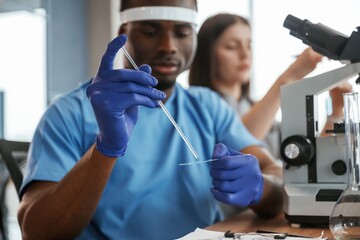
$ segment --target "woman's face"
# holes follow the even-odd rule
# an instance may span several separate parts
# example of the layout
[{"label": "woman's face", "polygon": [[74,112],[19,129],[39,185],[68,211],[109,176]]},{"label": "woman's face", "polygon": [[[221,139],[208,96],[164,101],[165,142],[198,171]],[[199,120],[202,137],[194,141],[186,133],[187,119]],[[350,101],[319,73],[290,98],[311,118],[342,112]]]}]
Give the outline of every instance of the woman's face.
[{"label": "woman's face", "polygon": [[223,83],[235,83],[245,84],[249,82],[249,77],[252,58],[251,49],[251,31],[249,27],[243,23],[238,22],[232,25],[227,28],[217,40],[214,46],[214,57],[215,81],[219,81]]}]

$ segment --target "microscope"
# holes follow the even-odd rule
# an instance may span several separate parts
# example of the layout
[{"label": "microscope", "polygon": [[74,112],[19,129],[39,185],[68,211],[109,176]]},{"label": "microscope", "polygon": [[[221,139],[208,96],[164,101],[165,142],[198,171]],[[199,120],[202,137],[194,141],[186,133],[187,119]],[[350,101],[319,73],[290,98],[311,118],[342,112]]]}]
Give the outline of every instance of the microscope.
[{"label": "microscope", "polygon": [[[282,87],[281,92],[282,123],[281,130],[281,156],[284,162],[283,173],[284,180],[283,187],[285,199],[284,213],[291,226],[324,226],[328,225],[331,212],[342,192],[346,188],[348,180],[348,162],[345,156],[345,134],[343,122],[334,123],[333,129],[328,129],[326,136],[321,136],[319,117],[319,101],[318,96],[322,93],[329,90],[341,82],[360,74],[360,26],[349,37],[320,23],[314,24],[307,20],[302,20],[289,14],[284,21],[284,27],[290,30],[290,34],[298,38],[321,54],[331,59],[340,61],[347,64],[337,69],[309,78],[305,78]],[[355,82],[360,82],[360,76]]]}]

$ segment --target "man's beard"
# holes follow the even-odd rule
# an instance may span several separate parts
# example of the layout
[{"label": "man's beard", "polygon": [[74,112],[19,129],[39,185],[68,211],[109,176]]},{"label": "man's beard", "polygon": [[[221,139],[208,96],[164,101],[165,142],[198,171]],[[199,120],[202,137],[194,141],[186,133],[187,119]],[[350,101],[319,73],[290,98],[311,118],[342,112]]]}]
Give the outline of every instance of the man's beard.
[{"label": "man's beard", "polygon": [[164,81],[159,80],[157,85],[154,87],[157,89],[163,91],[173,88],[176,82],[176,80],[166,81],[168,80],[162,80]]}]

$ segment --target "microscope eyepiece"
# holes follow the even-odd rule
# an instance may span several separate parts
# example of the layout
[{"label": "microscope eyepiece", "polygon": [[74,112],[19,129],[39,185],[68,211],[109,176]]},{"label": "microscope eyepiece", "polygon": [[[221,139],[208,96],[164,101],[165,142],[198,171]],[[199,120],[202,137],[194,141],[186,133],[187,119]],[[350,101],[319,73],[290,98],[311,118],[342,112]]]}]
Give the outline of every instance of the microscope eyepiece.
[{"label": "microscope eyepiece", "polygon": [[283,26],[291,31],[290,34],[295,33],[293,34],[297,34],[297,32],[301,25],[303,21],[300,19],[294,16],[290,15],[288,15],[285,20],[283,24]]},{"label": "microscope eyepiece", "polygon": [[343,50],[346,45],[349,37],[343,34],[320,23],[314,24],[307,19],[303,20],[300,19],[291,15],[288,15],[285,20],[283,26],[290,30],[290,34],[302,40],[306,44],[312,47],[316,51],[330,58],[335,60],[339,60]]}]

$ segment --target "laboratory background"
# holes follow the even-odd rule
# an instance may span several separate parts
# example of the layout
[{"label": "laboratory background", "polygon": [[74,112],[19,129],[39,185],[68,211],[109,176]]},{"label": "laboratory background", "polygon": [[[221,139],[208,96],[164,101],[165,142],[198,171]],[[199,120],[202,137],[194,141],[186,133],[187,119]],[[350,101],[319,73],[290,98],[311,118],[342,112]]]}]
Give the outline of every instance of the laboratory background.
[{"label": "laboratory background", "polygon": [[[22,141],[30,141],[38,121],[48,105],[57,97],[76,87],[82,82],[91,78],[96,72],[100,58],[109,41],[116,36],[120,23],[119,10],[119,0],[0,0],[0,138]],[[207,17],[220,12],[225,12],[239,14],[249,19],[252,27],[252,40],[253,58],[251,95],[253,99],[260,99],[276,79],[307,46],[298,39],[289,35],[289,31],[282,26],[287,15],[291,14],[301,19],[307,19],[314,23],[321,23],[349,36],[360,24],[360,1],[356,0],[212,0],[197,0],[199,12],[198,28]],[[6,190],[5,201],[9,211],[8,223],[10,240],[22,239],[16,217],[18,198],[11,181]],[[324,59],[311,75],[312,76],[340,67],[340,62]],[[188,87],[188,72],[184,72],[178,80],[184,87]],[[122,65],[120,56],[117,60],[118,68]],[[281,120],[280,110],[275,118]],[[353,88],[358,92],[358,85]]]}]

